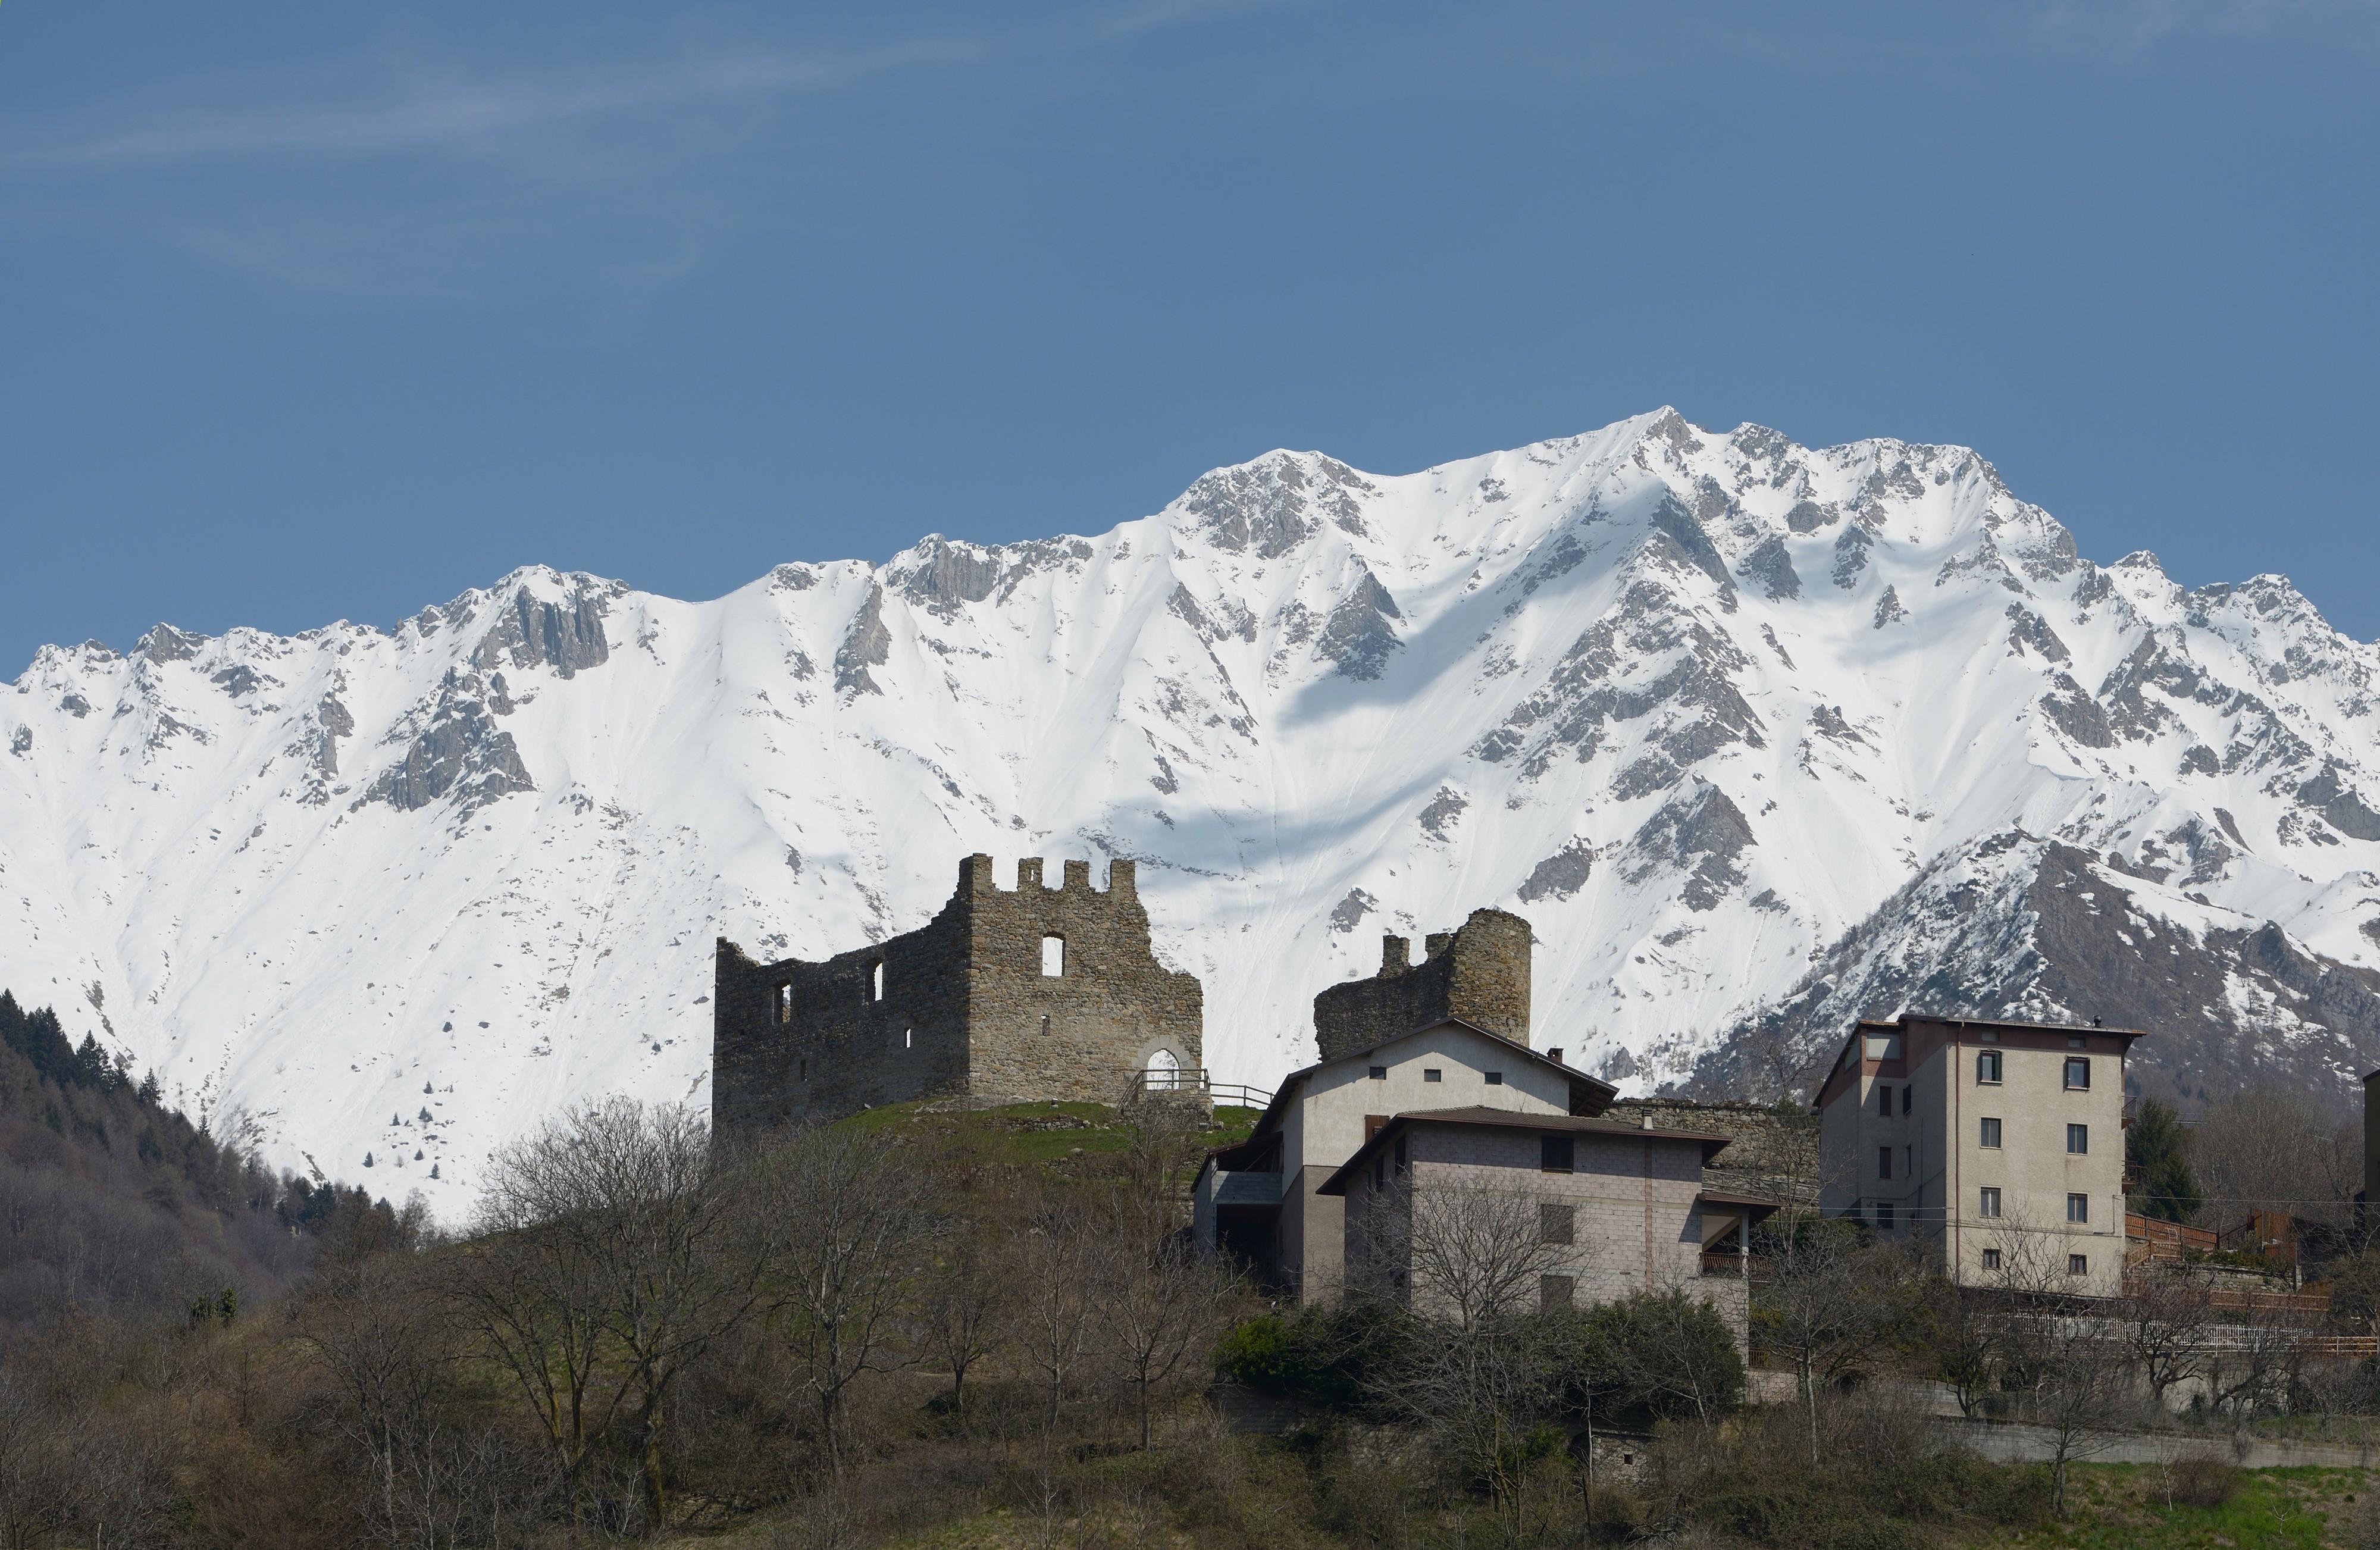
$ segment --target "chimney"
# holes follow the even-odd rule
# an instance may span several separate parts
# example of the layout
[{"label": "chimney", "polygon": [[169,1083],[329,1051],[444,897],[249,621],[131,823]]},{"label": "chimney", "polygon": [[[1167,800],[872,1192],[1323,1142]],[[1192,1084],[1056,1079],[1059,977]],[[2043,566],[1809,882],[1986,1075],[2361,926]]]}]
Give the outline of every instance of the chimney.
[{"label": "chimney", "polygon": [[1387,977],[1403,973],[1410,967],[1409,957],[1410,943],[1408,938],[1393,935],[1384,935],[1382,958],[1379,977]]}]

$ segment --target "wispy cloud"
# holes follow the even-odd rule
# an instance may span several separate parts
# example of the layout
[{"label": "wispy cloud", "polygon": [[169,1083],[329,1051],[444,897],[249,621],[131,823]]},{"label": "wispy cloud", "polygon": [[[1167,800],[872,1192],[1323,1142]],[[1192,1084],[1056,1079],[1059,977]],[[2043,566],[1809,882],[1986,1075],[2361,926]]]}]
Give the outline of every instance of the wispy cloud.
[{"label": "wispy cloud", "polygon": [[373,87],[347,89],[363,102],[285,101],[243,109],[133,110],[103,122],[48,133],[46,145],[0,150],[0,170],[106,171],[266,156],[353,158],[431,153],[480,158],[527,137],[690,108],[730,106],[850,88],[898,71],[965,64],[988,51],[984,40],[924,39],[866,52],[807,54],[761,52],[550,76],[476,76],[467,71],[404,69]]}]

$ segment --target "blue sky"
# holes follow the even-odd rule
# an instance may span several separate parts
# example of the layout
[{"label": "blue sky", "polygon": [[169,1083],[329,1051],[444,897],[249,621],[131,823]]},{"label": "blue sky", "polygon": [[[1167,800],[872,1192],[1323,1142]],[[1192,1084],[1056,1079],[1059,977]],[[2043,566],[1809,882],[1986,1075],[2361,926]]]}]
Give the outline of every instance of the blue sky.
[{"label": "blue sky", "polygon": [[1975,445],[2103,562],[2146,546],[2191,585],[2283,570],[2356,636],[2380,636],[2374,458],[2380,6],[2359,3],[1544,5],[1138,0],[1040,6],[476,5],[9,4],[0,20],[0,672],[48,640],[129,641],[159,618],[199,630],[394,619],[535,560],[686,597],[716,596],[785,559],[882,558],[929,530],[991,541],[1104,527],[1159,508],[1201,470],[1286,444],[1389,472],[1596,426],[1667,402],[1717,428],[1754,419],[1815,444],[1876,434]]}]

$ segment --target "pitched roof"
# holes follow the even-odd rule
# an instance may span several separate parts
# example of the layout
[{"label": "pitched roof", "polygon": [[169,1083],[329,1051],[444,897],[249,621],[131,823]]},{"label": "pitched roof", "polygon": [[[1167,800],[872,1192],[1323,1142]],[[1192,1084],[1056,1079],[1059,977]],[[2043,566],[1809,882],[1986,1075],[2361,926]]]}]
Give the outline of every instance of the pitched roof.
[{"label": "pitched roof", "polygon": [[1406,1031],[1360,1049],[1293,1071],[1283,1077],[1270,1104],[1257,1123],[1251,1140],[1277,1127],[1305,1080],[1329,1066],[1367,1060],[1369,1056],[1396,1043],[1442,1028],[1456,1027],[1505,1047],[1523,1058],[1562,1073],[1573,1084],[1598,1091],[1602,1105],[1608,1105],[1619,1093],[1616,1086],[1562,1063],[1532,1047],[1459,1018],[1448,1018]]},{"label": "pitched roof", "polygon": [[1410,1111],[1393,1116],[1316,1192],[1321,1194],[1344,1194],[1347,1185],[1393,1137],[1416,1125],[1518,1129],[1546,1133],[1602,1134],[1702,1145],[1705,1164],[1734,1138],[1715,1132],[1653,1128],[1597,1117],[1547,1115],[1475,1106],[1450,1109]]}]

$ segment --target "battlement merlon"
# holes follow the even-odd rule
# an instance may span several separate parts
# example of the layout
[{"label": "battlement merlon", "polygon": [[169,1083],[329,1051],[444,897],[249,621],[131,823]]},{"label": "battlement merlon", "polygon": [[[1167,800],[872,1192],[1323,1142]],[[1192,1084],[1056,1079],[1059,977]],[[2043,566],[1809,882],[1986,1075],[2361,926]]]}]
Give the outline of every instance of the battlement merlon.
[{"label": "battlement merlon", "polygon": [[[1089,860],[1066,859],[1062,862],[1061,882],[1055,889],[1045,883],[1045,858],[1027,855],[1017,860],[1015,893],[1073,891],[1105,892],[1122,899],[1137,900],[1135,862],[1117,857],[1110,861],[1107,885],[1104,890],[1091,888]],[[979,853],[964,858],[960,864],[959,894],[976,898],[1013,891],[999,888],[994,872],[994,860],[990,855]]]}]

